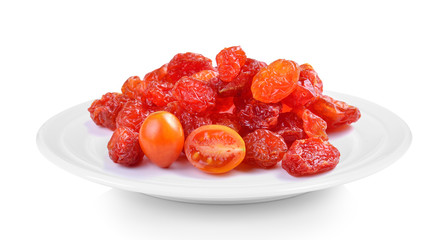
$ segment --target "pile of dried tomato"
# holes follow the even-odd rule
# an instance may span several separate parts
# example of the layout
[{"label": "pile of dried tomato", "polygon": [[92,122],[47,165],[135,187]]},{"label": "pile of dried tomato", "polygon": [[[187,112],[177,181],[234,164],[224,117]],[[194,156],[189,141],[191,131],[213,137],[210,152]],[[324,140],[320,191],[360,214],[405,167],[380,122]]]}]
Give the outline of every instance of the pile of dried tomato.
[{"label": "pile of dried tomato", "polygon": [[100,99],[94,101],[88,110],[94,122],[98,125],[115,131],[108,145],[110,158],[117,163],[127,166],[136,165],[141,162],[144,155],[138,141],[138,132],[144,120],[153,112],[166,111],[175,115],[181,124],[186,138],[193,130],[205,125],[224,125],[234,130],[242,137],[246,147],[246,153],[243,162],[259,168],[271,168],[281,161],[282,168],[294,176],[305,176],[332,170],[339,162],[340,152],[328,142],[326,130],[342,127],[357,121],[361,115],[357,108],[323,94],[323,84],[316,71],[308,64],[299,65],[294,61],[279,59],[269,64],[247,57],[244,51],[238,46],[222,49],[216,56],[217,67],[213,67],[212,60],[196,53],[178,53],[171,61],[148,73],[141,80],[137,75],[127,79],[121,89],[121,93],[107,93]]}]

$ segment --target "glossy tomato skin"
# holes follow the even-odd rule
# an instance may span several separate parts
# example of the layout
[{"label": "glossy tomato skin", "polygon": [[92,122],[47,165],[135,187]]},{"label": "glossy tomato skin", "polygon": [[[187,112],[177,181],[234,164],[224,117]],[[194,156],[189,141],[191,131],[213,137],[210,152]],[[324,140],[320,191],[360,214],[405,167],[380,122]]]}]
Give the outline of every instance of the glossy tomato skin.
[{"label": "glossy tomato skin", "polygon": [[167,168],[180,156],[184,143],[184,135],[182,126],[179,120],[171,113],[164,111],[159,111],[151,114],[147,117],[140,128],[139,137],[140,145],[145,155],[154,163],[160,167]]},{"label": "glossy tomato skin", "polygon": [[205,125],[196,129],[187,137],[184,148],[185,155],[191,164],[195,167],[207,173],[224,173],[230,171],[241,163],[245,156],[246,151],[245,144],[241,136],[237,132],[230,128],[222,125]]}]

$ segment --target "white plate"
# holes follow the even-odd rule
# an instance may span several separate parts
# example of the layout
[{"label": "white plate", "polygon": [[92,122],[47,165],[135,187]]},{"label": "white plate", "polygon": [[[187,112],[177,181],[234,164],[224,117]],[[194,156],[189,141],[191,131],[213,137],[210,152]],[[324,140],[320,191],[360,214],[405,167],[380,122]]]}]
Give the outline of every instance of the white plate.
[{"label": "white plate", "polygon": [[331,92],[327,94],[358,107],[362,114],[361,119],[350,127],[342,131],[329,134],[330,142],[340,150],[341,158],[337,167],[329,172],[309,177],[296,178],[289,175],[279,166],[270,170],[238,168],[226,174],[220,175],[213,175],[204,173],[190,165],[185,158],[177,160],[169,169],[162,169],[147,161],[141,166],[134,168],[123,167],[114,163],[109,159],[106,145],[112,133],[110,130],[98,127],[91,121],[87,109],[92,102],[87,102],[71,108],[49,119],[40,129],[37,136],[37,144],[43,154],[55,164],[70,172],[90,180],[113,187],[130,191],[139,192],[153,196],[178,201],[201,203],[226,204],[261,202],[285,198],[346,183],[372,174],[388,166],[400,157],[409,147],[411,140],[411,132],[406,123],[392,112],[371,102],[352,96]]}]

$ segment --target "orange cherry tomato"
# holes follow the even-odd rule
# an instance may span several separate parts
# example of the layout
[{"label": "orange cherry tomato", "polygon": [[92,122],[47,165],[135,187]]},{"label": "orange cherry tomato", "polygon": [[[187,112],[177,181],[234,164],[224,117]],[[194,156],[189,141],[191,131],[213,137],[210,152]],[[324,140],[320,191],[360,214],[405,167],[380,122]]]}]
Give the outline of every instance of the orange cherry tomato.
[{"label": "orange cherry tomato", "polygon": [[184,150],[187,158],[192,165],[201,170],[210,173],[224,173],[230,171],[242,162],[245,156],[246,149],[245,148],[245,144],[241,136],[237,132],[230,128],[222,125],[205,125],[194,130],[187,138],[185,143]]},{"label": "orange cherry tomato", "polygon": [[147,117],[140,128],[139,137],[140,145],[145,155],[154,163],[160,167],[168,168],[179,156],[183,148],[184,142],[184,135],[182,125],[175,115],[165,111],[159,111],[151,114]]}]

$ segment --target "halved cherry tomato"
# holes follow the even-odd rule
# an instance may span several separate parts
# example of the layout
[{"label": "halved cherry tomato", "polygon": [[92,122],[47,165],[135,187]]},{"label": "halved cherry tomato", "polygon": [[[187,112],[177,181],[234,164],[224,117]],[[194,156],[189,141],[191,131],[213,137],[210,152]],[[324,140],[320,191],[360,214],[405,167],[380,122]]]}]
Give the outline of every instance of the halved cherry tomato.
[{"label": "halved cherry tomato", "polygon": [[184,135],[182,125],[176,116],[166,111],[159,111],[151,114],[147,117],[140,128],[139,137],[140,145],[144,153],[152,162],[161,167],[168,167],[180,156],[184,143]]},{"label": "halved cherry tomato", "polygon": [[192,163],[192,165],[203,171],[210,173],[222,173],[230,171],[242,162],[245,156],[246,149],[245,148],[245,144],[241,136],[237,132],[230,128],[222,125],[205,125],[194,130],[187,138],[185,144],[184,151],[188,160]]}]

